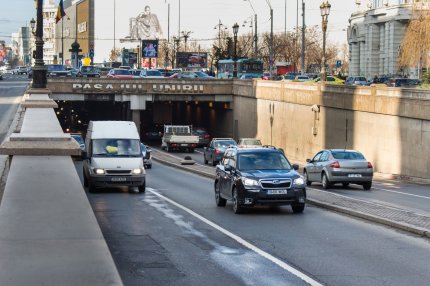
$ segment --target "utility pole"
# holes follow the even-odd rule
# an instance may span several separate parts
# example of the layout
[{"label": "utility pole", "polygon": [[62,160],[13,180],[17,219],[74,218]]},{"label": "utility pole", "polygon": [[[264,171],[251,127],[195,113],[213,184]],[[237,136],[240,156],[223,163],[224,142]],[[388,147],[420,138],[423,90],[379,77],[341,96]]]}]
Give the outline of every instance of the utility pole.
[{"label": "utility pole", "polygon": [[257,15],[255,12],[255,27],[254,44],[254,58],[257,59],[258,55],[258,41],[257,24]]},{"label": "utility pole", "polygon": [[271,26],[270,43],[270,57],[269,61],[270,69],[270,79],[272,79],[273,73],[273,63],[274,59],[273,42],[273,10],[270,6],[270,10]]},{"label": "utility pole", "polygon": [[302,42],[301,61],[301,74],[303,75],[305,72],[305,28],[306,30],[305,21],[305,4],[303,0],[302,1],[302,21],[303,19],[302,28]]}]

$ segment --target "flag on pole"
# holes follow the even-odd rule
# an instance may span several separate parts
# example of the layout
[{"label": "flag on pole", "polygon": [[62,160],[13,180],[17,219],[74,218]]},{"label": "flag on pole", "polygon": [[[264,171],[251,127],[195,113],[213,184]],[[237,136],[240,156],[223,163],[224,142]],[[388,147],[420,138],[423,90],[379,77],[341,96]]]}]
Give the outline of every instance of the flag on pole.
[{"label": "flag on pole", "polygon": [[66,14],[64,10],[63,4],[63,0],[60,0],[60,1],[57,11],[56,19],[56,23],[58,23]]}]

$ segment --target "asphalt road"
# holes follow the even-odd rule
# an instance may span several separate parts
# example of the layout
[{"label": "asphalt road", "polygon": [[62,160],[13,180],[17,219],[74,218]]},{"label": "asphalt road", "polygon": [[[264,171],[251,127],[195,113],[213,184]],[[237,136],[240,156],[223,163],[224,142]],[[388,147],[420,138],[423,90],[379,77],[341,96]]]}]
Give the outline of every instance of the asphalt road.
[{"label": "asphalt road", "polygon": [[6,74],[8,75],[3,75],[3,80],[0,80],[0,143],[4,140],[8,130],[12,122],[20,101],[21,97],[24,93],[27,87],[28,83],[28,79],[26,75],[10,75]]},{"label": "asphalt road", "polygon": [[[125,285],[307,285],[302,279],[314,279],[326,285],[427,285],[430,278],[428,267],[430,263],[430,244],[428,240],[368,222],[309,206],[299,215],[293,214],[289,207],[271,208],[255,208],[242,215],[233,215],[231,202],[224,208],[215,207],[213,191],[213,181],[153,162],[153,168],[147,171],[147,192],[143,194],[129,194],[125,188],[105,190],[88,196]],[[76,162],[77,172],[82,175],[82,162]]]},{"label": "asphalt road", "polygon": [[[425,215],[430,216],[430,185],[424,184],[409,183],[390,180],[382,180],[374,179],[371,191],[364,191],[361,186],[351,184],[349,187],[345,188],[340,185],[336,185],[329,190],[323,190],[323,189],[320,183],[313,183],[310,188],[318,190],[331,192],[353,198],[385,205],[406,210]],[[192,158],[197,164],[204,165],[203,154],[203,148],[197,148],[194,153],[189,153],[173,152],[168,154],[182,159],[187,155],[192,157]],[[158,146],[153,145],[153,149],[161,150]],[[214,168],[210,164],[205,166]]]}]

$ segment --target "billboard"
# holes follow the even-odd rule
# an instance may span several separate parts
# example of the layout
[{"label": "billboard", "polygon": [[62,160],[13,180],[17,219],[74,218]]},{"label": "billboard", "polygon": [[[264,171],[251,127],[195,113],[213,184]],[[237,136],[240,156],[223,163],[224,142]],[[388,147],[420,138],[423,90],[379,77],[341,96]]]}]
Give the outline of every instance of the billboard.
[{"label": "billboard", "polygon": [[158,40],[142,40],[142,46],[141,44],[142,50],[142,57],[145,58],[157,58],[158,56]]},{"label": "billboard", "polygon": [[178,52],[176,56],[176,61],[177,67],[184,68],[191,68],[195,67],[200,68],[207,68],[207,53],[189,52]]}]

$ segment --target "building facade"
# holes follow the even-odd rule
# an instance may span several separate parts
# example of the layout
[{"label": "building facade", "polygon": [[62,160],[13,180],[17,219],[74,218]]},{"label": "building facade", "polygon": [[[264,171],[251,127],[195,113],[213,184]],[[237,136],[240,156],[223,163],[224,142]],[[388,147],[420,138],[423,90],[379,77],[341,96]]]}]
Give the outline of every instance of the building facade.
[{"label": "building facade", "polygon": [[44,1],[43,12],[43,38],[44,42],[43,57],[45,64],[52,64],[57,63],[56,46],[56,25],[55,21],[57,11],[57,7],[54,0],[50,0],[48,1]]},{"label": "building facade", "polygon": [[389,75],[396,76],[406,76],[412,78],[419,78],[418,62],[416,68],[401,69],[398,65],[399,52],[401,43],[404,37],[407,26],[413,14],[413,9],[417,8],[416,4],[419,3],[419,9],[428,9],[428,0],[372,0],[364,1],[356,0],[357,7],[357,11],[350,16],[348,31],[349,55],[349,62],[350,60],[349,74],[354,76],[357,75],[364,76],[369,79],[375,76]]}]

